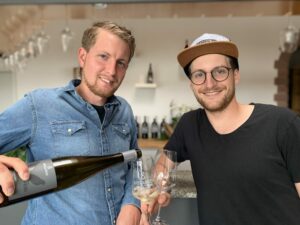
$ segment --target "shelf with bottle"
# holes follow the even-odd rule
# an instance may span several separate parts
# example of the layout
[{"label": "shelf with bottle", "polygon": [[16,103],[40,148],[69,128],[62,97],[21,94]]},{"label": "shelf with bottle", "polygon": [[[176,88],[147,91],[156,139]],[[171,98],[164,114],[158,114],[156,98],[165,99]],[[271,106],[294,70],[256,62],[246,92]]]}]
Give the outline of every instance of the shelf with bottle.
[{"label": "shelf with bottle", "polygon": [[146,88],[153,89],[157,87],[157,85],[154,81],[154,77],[152,67],[152,63],[150,63],[149,66],[147,74],[145,81],[145,82],[136,83],[135,86],[137,88]]},{"label": "shelf with bottle", "polygon": [[136,83],[135,86],[137,88],[141,88],[154,89],[158,86],[157,85],[156,83]]}]

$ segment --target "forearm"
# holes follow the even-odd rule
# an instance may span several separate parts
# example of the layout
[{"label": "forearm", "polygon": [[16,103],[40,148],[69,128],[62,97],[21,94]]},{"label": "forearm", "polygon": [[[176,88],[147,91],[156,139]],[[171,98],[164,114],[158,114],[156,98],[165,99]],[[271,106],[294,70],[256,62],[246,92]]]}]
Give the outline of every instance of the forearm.
[{"label": "forearm", "polygon": [[295,183],[295,186],[298,193],[300,199],[300,181],[299,183]]}]

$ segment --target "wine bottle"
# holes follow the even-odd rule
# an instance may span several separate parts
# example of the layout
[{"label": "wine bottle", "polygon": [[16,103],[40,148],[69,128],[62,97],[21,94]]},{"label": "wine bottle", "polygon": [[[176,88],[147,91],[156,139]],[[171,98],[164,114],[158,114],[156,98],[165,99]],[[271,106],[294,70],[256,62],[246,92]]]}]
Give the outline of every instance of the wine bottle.
[{"label": "wine bottle", "polygon": [[152,64],[150,62],[148,70],[146,83],[153,83],[154,81],[152,68]]},{"label": "wine bottle", "polygon": [[100,171],[119,163],[133,161],[142,156],[142,151],[137,149],[135,150],[131,150],[115,154],[103,156],[71,156],[39,161],[28,164],[30,173],[30,179],[26,181],[21,180],[16,173],[12,171],[15,183],[15,193],[11,196],[8,197],[4,195],[2,190],[0,187],[0,191],[4,198],[4,201],[0,204],[0,208],[6,206],[26,200],[49,193],[61,190],[72,186],[79,183]]},{"label": "wine bottle", "polygon": [[151,138],[156,139],[158,138],[159,127],[157,121],[156,123],[156,119],[154,116],[153,122],[151,124]]},{"label": "wine bottle", "polygon": [[166,128],[165,130],[166,122],[164,117],[160,125],[160,139],[163,140],[167,140],[168,138],[167,134],[166,133]]},{"label": "wine bottle", "polygon": [[141,127],[141,133],[142,139],[148,139],[149,128],[147,120],[147,118],[148,117],[144,116],[144,120]]},{"label": "wine bottle", "polygon": [[138,121],[138,117],[136,115],[135,117],[135,121],[137,133],[137,138],[140,138],[140,125]]}]

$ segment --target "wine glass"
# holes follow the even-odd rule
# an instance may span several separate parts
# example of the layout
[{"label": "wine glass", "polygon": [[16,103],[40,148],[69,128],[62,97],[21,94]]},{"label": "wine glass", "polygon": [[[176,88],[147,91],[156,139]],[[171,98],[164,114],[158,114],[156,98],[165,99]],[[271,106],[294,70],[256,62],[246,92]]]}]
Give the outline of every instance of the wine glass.
[{"label": "wine glass", "polygon": [[[153,202],[158,196],[159,194],[154,177],[154,158],[149,155],[143,155],[140,159],[132,163],[133,167],[133,187],[132,192],[135,197],[141,201],[141,203],[149,204]],[[146,213],[145,217],[146,216],[148,220],[150,219],[148,215]]]},{"label": "wine glass", "polygon": [[[160,194],[165,193],[169,193],[174,186],[175,186],[176,177],[176,173],[177,165],[176,167],[177,156],[176,152],[168,150],[163,150],[160,155],[160,157],[156,165],[155,175],[156,185]],[[156,217],[152,223],[152,225],[168,225],[166,221],[165,221],[160,217],[161,205],[159,205],[158,212]]]},{"label": "wine glass", "polygon": [[72,40],[74,35],[70,28],[67,26],[62,30],[61,34],[61,38],[62,48],[64,52],[67,52],[69,48],[71,41]]}]

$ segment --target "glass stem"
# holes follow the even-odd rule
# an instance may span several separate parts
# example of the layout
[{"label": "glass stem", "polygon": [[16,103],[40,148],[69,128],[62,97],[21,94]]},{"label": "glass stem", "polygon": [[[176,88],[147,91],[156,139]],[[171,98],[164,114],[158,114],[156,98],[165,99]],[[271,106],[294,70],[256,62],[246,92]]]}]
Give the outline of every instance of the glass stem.
[{"label": "glass stem", "polygon": [[161,205],[159,205],[157,215],[155,221],[159,222],[161,219],[160,217]]}]

